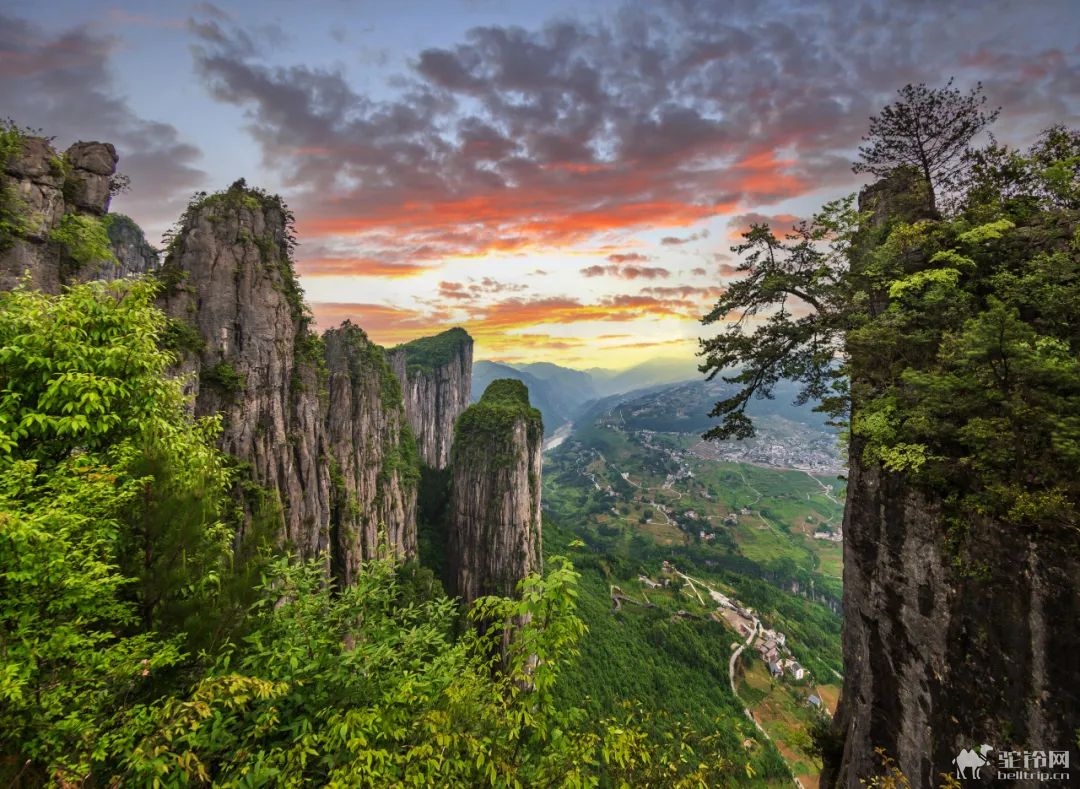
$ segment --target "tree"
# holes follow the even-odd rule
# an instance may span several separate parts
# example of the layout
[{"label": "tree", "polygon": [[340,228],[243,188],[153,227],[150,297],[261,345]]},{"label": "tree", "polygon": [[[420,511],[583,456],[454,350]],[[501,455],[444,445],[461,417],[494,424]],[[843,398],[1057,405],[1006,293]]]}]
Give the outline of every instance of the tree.
[{"label": "tree", "polygon": [[985,148],[971,153],[964,210],[975,218],[989,216],[1004,211],[1026,217],[1049,209],[1080,209],[1080,132],[1057,125],[1044,131],[1026,154],[993,141]]},{"label": "tree", "polygon": [[701,370],[709,381],[722,372],[735,370],[723,380],[743,385],[735,395],[718,402],[708,416],[724,418],[721,424],[703,434],[706,439],[748,438],[754,435],[753,423],[744,412],[752,397],[770,398],[773,387],[782,377],[804,384],[797,402],[820,401],[827,412],[840,417],[847,406],[838,360],[851,299],[850,281],[846,278],[848,255],[857,231],[857,217],[851,198],[828,204],[811,223],[802,223],[782,241],[765,225],[755,225],[744,235],[745,241],[731,250],[745,257],[737,269],[747,276],[731,284],[712,310],[701,319],[704,325],[725,321],[725,330],[718,336],[700,341]]},{"label": "tree", "polygon": [[900,99],[884,108],[879,116],[871,116],[869,134],[862,139],[866,144],[859,147],[861,160],[852,166],[855,173],[867,172],[880,177],[899,167],[911,167],[918,171],[927,185],[928,208],[932,216],[937,214],[937,191],[954,187],[958,174],[964,169],[971,139],[994,121],[1001,108],[988,112],[984,110],[986,102],[980,82],[966,95],[954,88],[951,77],[944,87],[939,89],[928,88],[925,84],[907,85],[899,90]]},{"label": "tree", "polygon": [[[228,561],[230,532],[217,518],[228,478],[213,442],[217,423],[194,419],[188,412],[181,381],[166,375],[174,358],[157,345],[167,318],[153,306],[154,285],[130,281],[76,285],[58,297],[22,289],[0,294],[0,574],[0,764],[14,756],[38,778],[72,786],[85,781],[95,762],[110,746],[116,720],[140,698],[159,691],[158,674],[181,661],[179,628],[159,636],[166,618],[179,626],[188,611],[210,615],[211,579]],[[154,539],[141,537],[139,527],[149,516],[157,520]],[[169,525],[184,524],[182,531],[170,533]]]},{"label": "tree", "polygon": [[[1080,460],[1080,319],[1080,283],[1076,276],[1076,229],[1080,203],[1080,134],[1057,126],[1045,132],[1025,155],[995,146],[972,157],[976,165],[955,217],[929,219],[897,191],[917,189],[911,168],[899,168],[867,194],[880,201],[874,218],[832,210],[782,243],[763,226],[754,226],[740,247],[746,278],[731,285],[704,323],[736,317],[719,337],[702,341],[703,373],[736,368],[727,381],[743,385],[736,394],[717,403],[711,415],[725,417],[705,438],[750,436],[753,426],[743,411],[751,396],[768,396],[781,377],[804,382],[802,398],[824,399],[824,410],[849,416],[851,463],[899,472],[944,502],[943,513],[950,524],[970,524],[972,513],[1029,528],[1075,532],[1080,493],[1074,471]],[[793,298],[803,301],[802,316],[787,306]],[[753,332],[746,331],[754,318],[761,319]],[[819,248],[828,238],[832,251]]]}]

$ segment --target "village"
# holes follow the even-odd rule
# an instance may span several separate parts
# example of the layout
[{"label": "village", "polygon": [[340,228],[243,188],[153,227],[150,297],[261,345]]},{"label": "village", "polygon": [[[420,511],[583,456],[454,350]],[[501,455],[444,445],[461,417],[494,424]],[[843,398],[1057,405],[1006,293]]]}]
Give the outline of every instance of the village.
[{"label": "village", "polygon": [[[800,684],[810,683],[812,679],[809,671],[801,665],[788,648],[786,635],[782,632],[764,627],[752,609],[745,606],[740,602],[683,573],[669,561],[664,560],[657,580],[640,573],[638,579],[644,589],[670,588],[681,580],[684,588],[703,605],[707,605],[701,591],[703,590],[716,607],[708,616],[714,621],[721,622],[745,639],[732,655],[729,677],[734,691],[735,685],[735,665],[738,657],[748,646],[762,660],[772,678]],[[622,602],[639,602],[625,596],[617,586],[612,589],[613,608],[618,609]],[[829,714],[819,695],[811,693],[806,699],[807,705]],[[653,607],[643,589],[644,606]],[[674,616],[691,616],[688,612],[680,610]]]}]

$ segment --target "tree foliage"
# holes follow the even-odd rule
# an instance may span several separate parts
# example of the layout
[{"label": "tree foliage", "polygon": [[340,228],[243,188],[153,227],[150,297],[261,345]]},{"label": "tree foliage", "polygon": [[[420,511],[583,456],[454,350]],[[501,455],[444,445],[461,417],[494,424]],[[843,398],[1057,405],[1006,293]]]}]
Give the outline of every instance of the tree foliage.
[{"label": "tree foliage", "polygon": [[[13,184],[5,182],[0,184],[0,252],[5,252],[11,247],[17,237],[25,231],[27,220],[24,204]],[[8,164],[21,150],[23,141],[29,130],[22,129],[10,120],[0,120],[0,173],[4,172]]]},{"label": "tree foliage", "polygon": [[724,323],[723,332],[716,337],[700,341],[700,355],[706,358],[700,368],[711,381],[716,375],[739,368],[723,380],[744,385],[734,396],[718,402],[708,416],[724,418],[721,423],[703,435],[708,439],[745,438],[753,435],[753,424],[744,411],[751,397],[771,397],[772,388],[783,378],[803,383],[798,403],[819,400],[827,411],[838,416],[845,410],[844,384],[836,359],[841,352],[843,333],[848,325],[850,299],[855,295],[847,278],[849,250],[858,231],[858,217],[853,208],[853,198],[829,204],[811,223],[802,223],[782,240],[765,225],[756,223],[744,236],[745,242],[732,250],[743,257],[737,270],[746,276],[732,284],[702,321],[705,325]]},{"label": "tree foliage", "polygon": [[[155,339],[165,319],[152,305],[153,288],[144,282],[82,284],[57,297],[20,289],[0,296],[0,579],[0,752],[20,754],[53,782],[79,784],[113,743],[115,719],[148,689],[147,677],[177,664],[182,654],[181,609],[204,610],[213,598],[213,579],[227,560],[229,534],[217,518],[226,479],[218,454],[211,445],[216,423],[192,420],[185,409],[180,382],[165,375],[173,357],[158,349]],[[196,519],[198,526],[161,537],[173,520]],[[142,533],[147,519],[155,520],[154,535]]]},{"label": "tree foliage", "polygon": [[861,160],[852,167],[856,173],[867,172],[882,177],[899,167],[911,167],[920,173],[928,187],[928,207],[932,214],[937,210],[936,197],[943,190],[951,188],[966,165],[972,139],[997,118],[1000,109],[985,111],[986,100],[980,82],[966,94],[953,87],[952,78],[941,88],[929,88],[923,83],[916,85],[908,84],[899,90],[899,99],[883,109],[879,115],[871,117],[869,132],[859,150]]},{"label": "tree foliage", "polygon": [[[971,155],[972,174],[952,216],[926,220],[924,212],[896,212],[895,193],[911,186],[903,167],[871,191],[880,210],[874,217],[826,210],[827,230],[816,237],[802,233],[781,244],[763,227],[754,227],[743,246],[745,278],[732,286],[704,322],[717,322],[733,311],[740,317],[719,336],[702,343],[706,373],[741,364],[733,380],[744,385],[737,395],[717,404],[714,414],[726,418],[707,438],[747,435],[752,427],[742,411],[749,397],[767,395],[781,376],[804,382],[804,395],[819,397],[834,414],[849,409],[851,437],[862,462],[879,463],[937,491],[958,523],[975,515],[995,517],[1036,529],[1074,530],[1080,489],[1071,471],[1080,460],[1080,322],[1080,288],[1076,275],[1080,243],[1080,134],[1057,126],[1045,132],[1026,153],[995,145]],[[794,296],[808,306],[809,314],[798,317],[786,306]],[[804,248],[802,238],[831,242],[831,247]],[[764,315],[753,332],[743,332],[750,317]],[[851,382],[846,404],[840,373]]]}]

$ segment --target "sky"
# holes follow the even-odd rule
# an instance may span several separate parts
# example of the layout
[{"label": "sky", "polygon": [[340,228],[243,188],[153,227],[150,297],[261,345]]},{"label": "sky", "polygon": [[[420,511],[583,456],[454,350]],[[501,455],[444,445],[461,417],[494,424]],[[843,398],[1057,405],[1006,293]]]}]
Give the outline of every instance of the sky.
[{"label": "sky", "polygon": [[907,82],[941,86],[951,76],[964,91],[981,82],[990,105],[1003,107],[993,132],[1000,141],[1024,147],[1050,124],[1080,125],[1080,15],[1077,0],[821,2],[786,0],[597,0],[329,0],[192,3],[77,0],[7,0],[0,9],[0,115],[54,137],[59,148],[81,139],[113,142],[132,186],[112,207],[135,218],[156,243],[197,191],[223,189],[238,178],[283,195],[297,217],[299,277],[320,328],[351,318],[381,344],[392,345],[460,324],[475,337],[477,358],[512,362],[548,361],[575,367],[621,367],[656,357],[693,359],[698,339],[714,331],[698,322],[734,276],[732,246],[752,221],[769,221],[780,231],[867,182],[850,168],[869,121]]}]

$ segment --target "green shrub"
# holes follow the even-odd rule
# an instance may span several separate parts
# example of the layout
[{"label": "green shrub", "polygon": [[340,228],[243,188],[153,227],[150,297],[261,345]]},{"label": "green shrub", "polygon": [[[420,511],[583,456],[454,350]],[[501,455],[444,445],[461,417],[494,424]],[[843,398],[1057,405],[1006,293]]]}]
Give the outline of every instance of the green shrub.
[{"label": "green shrub", "polygon": [[244,376],[229,362],[224,360],[202,370],[200,374],[200,383],[211,388],[223,396],[230,397],[236,395],[244,389],[245,383]]},{"label": "green shrub", "polygon": [[[13,186],[0,182],[0,252],[7,250],[13,244],[15,237],[25,232],[25,218],[23,204]],[[0,125],[0,177],[11,159],[20,151],[25,132],[9,121],[2,121]]]},{"label": "green shrub", "polygon": [[50,240],[62,246],[66,255],[79,267],[96,262],[115,262],[116,259],[109,240],[104,222],[96,217],[66,213],[58,226],[48,233]]}]

